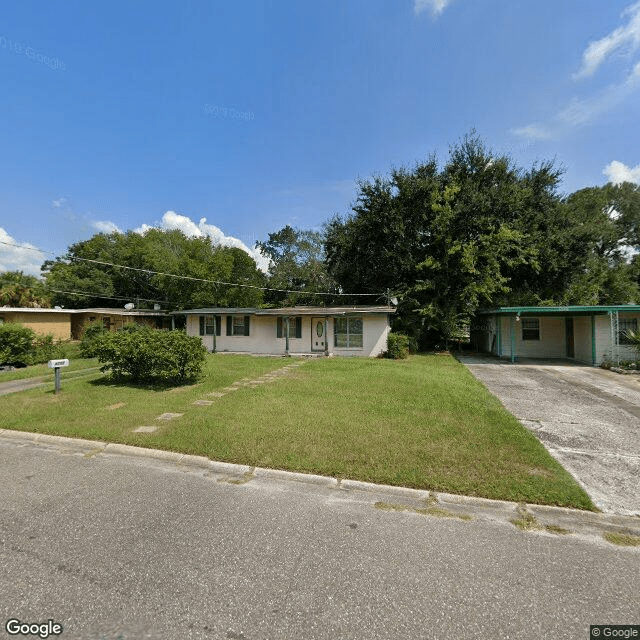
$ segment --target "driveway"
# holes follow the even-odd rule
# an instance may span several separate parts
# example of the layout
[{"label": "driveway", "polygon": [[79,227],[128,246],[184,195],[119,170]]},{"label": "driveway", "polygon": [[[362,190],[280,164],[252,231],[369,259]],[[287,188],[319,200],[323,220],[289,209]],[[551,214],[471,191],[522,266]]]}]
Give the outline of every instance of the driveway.
[{"label": "driveway", "polygon": [[589,366],[580,366],[566,361],[522,360],[514,365],[493,357],[473,356],[460,356],[460,361],[540,440],[551,454],[572,474],[603,512],[640,516],[640,376],[622,375]]}]

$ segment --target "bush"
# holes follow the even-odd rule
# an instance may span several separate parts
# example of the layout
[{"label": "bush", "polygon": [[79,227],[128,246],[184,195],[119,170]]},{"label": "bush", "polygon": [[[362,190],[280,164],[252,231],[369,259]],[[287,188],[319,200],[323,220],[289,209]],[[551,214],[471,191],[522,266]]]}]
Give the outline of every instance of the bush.
[{"label": "bush", "polygon": [[96,338],[108,332],[101,321],[96,321],[85,325],[82,335],[82,339],[80,347],[80,355],[84,358],[91,358],[96,356],[93,348]]},{"label": "bush", "polygon": [[5,323],[0,326],[0,364],[18,364],[23,365],[30,364],[34,353],[34,347],[35,333],[29,328],[16,323]]},{"label": "bush", "polygon": [[110,371],[115,378],[128,378],[135,382],[150,380],[158,380],[181,383],[196,379],[201,373],[207,352],[199,337],[189,337],[182,331],[160,331],[145,326],[129,325],[125,329],[115,332],[104,332],[93,338],[91,350],[94,356],[103,364],[101,371]]},{"label": "bush", "polygon": [[385,357],[393,359],[403,359],[407,357],[409,353],[409,339],[407,335],[391,332],[387,335],[387,350],[385,353]]}]

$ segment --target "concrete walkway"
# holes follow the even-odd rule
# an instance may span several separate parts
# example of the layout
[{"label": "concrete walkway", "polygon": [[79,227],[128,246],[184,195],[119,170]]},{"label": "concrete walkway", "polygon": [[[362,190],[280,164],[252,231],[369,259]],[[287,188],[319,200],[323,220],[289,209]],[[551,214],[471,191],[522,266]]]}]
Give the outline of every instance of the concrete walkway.
[{"label": "concrete walkway", "polygon": [[565,361],[523,360],[514,364],[488,356],[457,356],[460,360],[545,446],[550,453],[570,472],[587,492],[597,506],[605,512],[640,516],[640,380],[635,376],[625,376],[594,367],[578,365]]}]

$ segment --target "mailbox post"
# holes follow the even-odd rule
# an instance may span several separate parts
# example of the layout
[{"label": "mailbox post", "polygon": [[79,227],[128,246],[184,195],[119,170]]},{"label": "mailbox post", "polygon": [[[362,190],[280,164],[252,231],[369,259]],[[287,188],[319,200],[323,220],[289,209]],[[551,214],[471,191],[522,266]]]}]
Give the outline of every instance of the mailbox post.
[{"label": "mailbox post", "polygon": [[63,367],[69,366],[69,359],[59,359],[57,360],[50,360],[47,367],[55,369],[55,394],[57,395],[60,391],[60,368]]}]

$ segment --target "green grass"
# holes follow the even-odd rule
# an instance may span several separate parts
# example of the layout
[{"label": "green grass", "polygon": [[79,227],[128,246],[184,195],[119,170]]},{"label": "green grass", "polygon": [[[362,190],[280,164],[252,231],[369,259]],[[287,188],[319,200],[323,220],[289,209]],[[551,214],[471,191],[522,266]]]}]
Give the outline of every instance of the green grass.
[{"label": "green grass", "polygon": [[[66,382],[59,396],[36,390],[3,397],[0,409],[0,424],[7,428],[132,444],[207,456],[217,460],[498,499],[595,509],[588,496],[544,448],[460,363],[448,356],[414,356],[402,361],[350,358],[312,359],[286,376],[253,389],[243,387],[220,398],[207,396],[241,379],[257,377],[296,360],[218,354],[207,359],[207,377],[198,384],[166,390],[113,384],[98,374]],[[151,434],[135,434],[130,431],[140,425],[161,425],[159,431]],[[164,412],[183,413],[182,417],[163,424],[155,419]],[[203,407],[191,404],[198,399],[214,400],[214,405]]]},{"label": "green grass", "polygon": [[[63,378],[71,372],[78,371],[99,366],[97,359],[84,359],[80,358],[79,350],[80,342],[71,342],[55,346],[61,354],[60,358],[68,358],[70,361],[69,367],[61,368],[61,373]],[[47,363],[44,363],[15,369],[14,371],[4,371],[0,372],[0,383],[16,380],[27,379],[37,377],[50,376],[53,381],[53,370],[48,368]]]},{"label": "green grass", "polygon": [[602,535],[607,541],[613,544],[620,546],[640,546],[640,536],[632,534],[625,534],[612,532],[608,532]]}]

